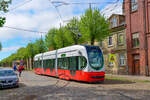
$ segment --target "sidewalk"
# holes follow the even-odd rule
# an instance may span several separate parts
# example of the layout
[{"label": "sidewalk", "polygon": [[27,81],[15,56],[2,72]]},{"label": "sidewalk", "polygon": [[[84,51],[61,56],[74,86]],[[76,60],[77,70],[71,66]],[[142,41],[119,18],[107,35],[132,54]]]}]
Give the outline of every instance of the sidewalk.
[{"label": "sidewalk", "polygon": [[115,77],[122,78],[130,80],[146,80],[150,81],[150,75],[149,77],[145,76],[141,76],[127,75],[118,75],[106,74],[106,77]]}]

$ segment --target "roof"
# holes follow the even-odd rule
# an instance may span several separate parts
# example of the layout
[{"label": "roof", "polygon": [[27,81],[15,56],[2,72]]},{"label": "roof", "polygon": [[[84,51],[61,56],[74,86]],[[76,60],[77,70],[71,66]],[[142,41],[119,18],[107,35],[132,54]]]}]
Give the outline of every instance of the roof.
[{"label": "roof", "polygon": [[[83,45],[74,45],[72,46],[65,47],[63,48],[57,49],[59,53],[60,52],[66,50],[71,50],[76,49],[83,48]],[[52,50],[54,51],[50,51],[42,53],[35,55],[35,57],[39,57],[43,55],[41,54],[45,55],[54,54],[56,53],[56,50]]]},{"label": "roof", "polygon": [[126,17],[124,15],[120,14],[113,14],[108,18],[109,20],[114,16],[119,16]]},{"label": "roof", "polygon": [[107,20],[112,14],[123,14],[122,8],[123,4],[122,2],[116,2],[118,3],[109,4],[106,6],[101,10],[101,14],[104,15],[104,16]]}]

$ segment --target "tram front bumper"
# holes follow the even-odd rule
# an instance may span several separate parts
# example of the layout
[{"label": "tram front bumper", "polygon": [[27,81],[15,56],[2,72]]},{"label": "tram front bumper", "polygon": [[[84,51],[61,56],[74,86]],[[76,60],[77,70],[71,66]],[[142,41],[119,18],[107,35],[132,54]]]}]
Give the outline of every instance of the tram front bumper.
[{"label": "tram front bumper", "polygon": [[100,81],[104,81],[105,76],[105,72],[88,72],[84,73],[86,77],[85,76],[85,81],[89,82]]}]

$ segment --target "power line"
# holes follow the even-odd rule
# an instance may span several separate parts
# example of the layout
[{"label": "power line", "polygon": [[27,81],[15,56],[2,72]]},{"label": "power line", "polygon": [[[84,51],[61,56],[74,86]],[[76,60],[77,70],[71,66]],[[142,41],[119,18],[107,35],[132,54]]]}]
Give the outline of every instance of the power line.
[{"label": "power line", "polygon": [[119,2],[119,0],[114,1],[116,2],[71,2],[67,3],[69,2],[58,1],[54,1],[50,2],[53,3],[63,5],[72,5],[70,4],[74,5],[73,4],[77,5],[86,4],[98,4],[107,3],[111,4]]},{"label": "power line", "polygon": [[64,22],[63,21],[63,19],[60,12],[59,13],[59,9],[56,7],[59,7],[55,5],[50,1],[52,0],[49,0],[53,7],[55,8],[58,15],[60,19],[60,21]]},{"label": "power line", "polygon": [[[64,22],[60,12],[58,8],[57,7],[65,5],[79,5],[86,4],[87,5],[88,4],[91,9],[91,5],[94,4],[100,4],[104,3],[115,4],[119,2],[119,0],[117,0],[114,2],[71,2],[67,3],[69,2],[57,1],[53,1],[49,0],[51,3],[55,8],[58,14],[58,16],[59,16],[61,21]],[[58,5],[53,5],[56,4]]]},{"label": "power line", "polygon": [[36,33],[46,33],[48,32],[44,32],[32,30],[20,28],[13,27],[7,26],[3,26],[3,27],[11,29],[24,31]]},{"label": "power line", "polygon": [[18,8],[23,6],[28,3],[32,1],[33,0],[27,0],[23,3],[22,3],[15,7],[11,8],[10,8],[8,12],[12,11]]}]

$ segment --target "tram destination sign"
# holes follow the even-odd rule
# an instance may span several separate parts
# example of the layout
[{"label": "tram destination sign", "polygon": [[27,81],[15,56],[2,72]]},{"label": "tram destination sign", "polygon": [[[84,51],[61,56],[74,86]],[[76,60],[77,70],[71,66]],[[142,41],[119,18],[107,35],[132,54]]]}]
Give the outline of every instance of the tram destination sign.
[{"label": "tram destination sign", "polygon": [[61,54],[61,57],[66,57],[66,54]]}]

